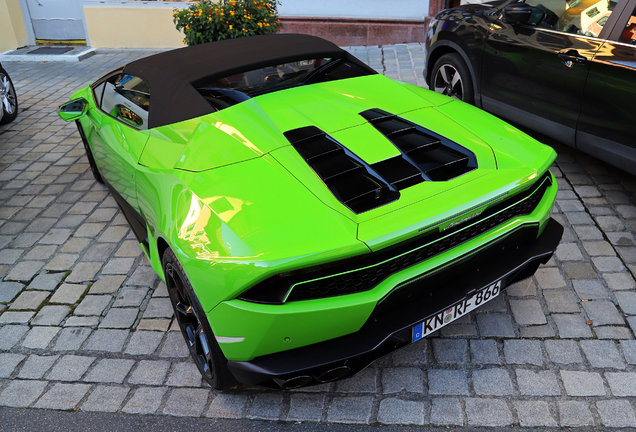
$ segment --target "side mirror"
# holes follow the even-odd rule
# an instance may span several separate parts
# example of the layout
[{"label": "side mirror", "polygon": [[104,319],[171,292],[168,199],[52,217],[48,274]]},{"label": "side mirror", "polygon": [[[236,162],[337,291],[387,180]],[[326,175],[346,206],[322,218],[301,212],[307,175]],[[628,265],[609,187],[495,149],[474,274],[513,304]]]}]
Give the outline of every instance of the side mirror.
[{"label": "side mirror", "polygon": [[533,6],[523,3],[514,3],[505,7],[503,11],[507,23],[512,24],[528,24],[528,23],[533,12]]},{"label": "side mirror", "polygon": [[70,121],[78,119],[85,115],[88,108],[88,104],[85,98],[79,98],[70,101],[66,103],[59,106],[58,111],[58,115],[65,121]]}]

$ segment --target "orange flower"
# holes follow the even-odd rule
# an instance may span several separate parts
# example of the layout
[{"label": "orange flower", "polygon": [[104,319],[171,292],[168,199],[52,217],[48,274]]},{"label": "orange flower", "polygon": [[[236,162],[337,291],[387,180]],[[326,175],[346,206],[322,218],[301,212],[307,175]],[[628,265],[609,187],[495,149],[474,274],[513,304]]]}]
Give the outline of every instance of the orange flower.
[{"label": "orange flower", "polygon": [[261,29],[263,26],[264,25],[260,22],[259,21],[258,25]]},{"label": "orange flower", "polygon": [[231,9],[230,13],[233,17],[235,14],[236,13],[232,10]]},{"label": "orange flower", "polygon": [[229,29],[232,30],[233,28],[233,26],[231,25],[229,25]]}]

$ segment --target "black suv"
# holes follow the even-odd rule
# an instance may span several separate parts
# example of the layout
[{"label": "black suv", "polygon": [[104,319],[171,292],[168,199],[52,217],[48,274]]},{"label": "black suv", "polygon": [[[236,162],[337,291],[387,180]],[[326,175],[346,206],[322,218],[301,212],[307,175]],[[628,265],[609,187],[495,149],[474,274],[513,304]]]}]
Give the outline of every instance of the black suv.
[{"label": "black suv", "polygon": [[522,2],[508,1],[465,5],[439,12],[429,25],[426,44],[427,58],[424,77],[431,89],[475,105],[503,118],[542,133],[595,156],[636,175],[636,117],[634,109],[636,102],[636,0],[529,0]]}]

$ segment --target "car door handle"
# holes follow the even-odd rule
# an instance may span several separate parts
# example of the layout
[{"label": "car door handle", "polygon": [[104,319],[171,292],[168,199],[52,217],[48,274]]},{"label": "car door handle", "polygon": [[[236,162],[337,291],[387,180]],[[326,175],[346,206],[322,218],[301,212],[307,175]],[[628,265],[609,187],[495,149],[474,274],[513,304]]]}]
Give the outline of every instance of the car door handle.
[{"label": "car door handle", "polygon": [[563,63],[568,67],[572,67],[575,64],[582,64],[587,62],[587,58],[580,55],[577,50],[568,50],[566,51],[558,52],[558,56]]}]

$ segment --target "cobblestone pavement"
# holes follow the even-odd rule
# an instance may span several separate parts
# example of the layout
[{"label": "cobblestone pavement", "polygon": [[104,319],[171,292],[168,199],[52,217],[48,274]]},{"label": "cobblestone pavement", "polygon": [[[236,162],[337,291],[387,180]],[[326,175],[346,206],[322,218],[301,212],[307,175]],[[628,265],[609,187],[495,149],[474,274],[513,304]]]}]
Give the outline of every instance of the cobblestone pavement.
[{"label": "cobblestone pavement", "polygon": [[[636,286],[633,275],[636,271],[636,179],[575,150],[558,145],[559,157],[553,169],[561,186],[553,216],[566,227],[555,257],[531,279],[511,287],[500,297],[429,338],[382,359],[352,379],[296,391],[274,392],[241,386],[223,394],[204,385],[175,326],[165,286],[153,272],[115,202],[103,186],[93,181],[75,125],[62,122],[54,112],[72,91],[110,69],[147,53],[137,52],[107,52],[75,64],[43,63],[5,63],[17,88],[22,110],[13,124],[0,127],[0,406],[184,416],[346,423],[488,426],[579,426],[636,427]],[[386,75],[421,85],[424,54],[420,44],[351,48],[352,52]]]}]

